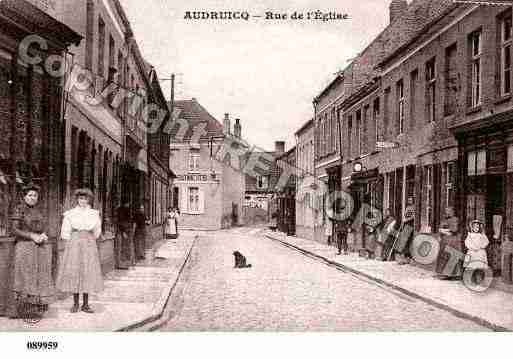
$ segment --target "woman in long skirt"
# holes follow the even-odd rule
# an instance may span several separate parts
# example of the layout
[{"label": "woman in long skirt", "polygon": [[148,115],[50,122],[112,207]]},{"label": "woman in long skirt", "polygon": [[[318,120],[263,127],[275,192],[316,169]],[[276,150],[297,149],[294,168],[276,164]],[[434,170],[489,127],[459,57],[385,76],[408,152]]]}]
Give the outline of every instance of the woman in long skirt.
[{"label": "woman in long skirt", "polygon": [[474,220],[470,222],[469,228],[469,232],[465,240],[465,246],[467,250],[464,260],[464,265],[465,271],[470,270],[472,271],[472,281],[478,285],[485,277],[485,270],[488,269],[488,262],[486,249],[489,244],[489,241],[487,237],[484,233],[484,224],[478,220]]},{"label": "woman in long skirt", "polygon": [[[74,304],[70,311],[73,313],[79,312],[79,307],[83,312],[90,313],[94,313],[89,304],[89,293],[97,293],[103,291],[103,282],[99,254],[96,241],[101,235],[101,219],[98,211],[91,208],[93,196],[92,192],[88,189],[80,189],[75,192],[75,197],[78,203],[75,208],[64,213],[63,221],[61,231],[61,238],[66,240],[66,244],[62,264],[60,267],[57,282],[57,288],[63,292],[73,293]],[[79,304],[80,294],[83,293],[83,304],[81,308]]]},{"label": "woman in long skirt", "polygon": [[48,309],[48,305],[54,300],[54,285],[52,277],[52,248],[46,233],[48,223],[47,219],[37,207],[40,190],[37,185],[30,185],[24,188],[24,202],[16,208],[13,218],[13,231],[16,237],[14,261],[13,286],[15,303],[9,310],[9,317],[14,318],[25,317],[38,317]]},{"label": "woman in long skirt", "polygon": [[166,220],[164,228],[164,235],[165,239],[174,239],[178,238],[178,220],[179,216],[178,212],[176,208],[172,208],[170,207],[166,216]]}]

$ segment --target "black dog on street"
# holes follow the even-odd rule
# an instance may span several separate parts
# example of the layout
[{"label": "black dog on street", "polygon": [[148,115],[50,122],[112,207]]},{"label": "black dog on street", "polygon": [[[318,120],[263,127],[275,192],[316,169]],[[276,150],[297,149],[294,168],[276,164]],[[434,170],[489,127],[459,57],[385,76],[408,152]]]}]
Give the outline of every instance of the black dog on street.
[{"label": "black dog on street", "polygon": [[234,268],[251,268],[252,266],[251,264],[247,264],[247,260],[245,256],[240,253],[239,251],[234,251],[233,254],[235,258],[235,264]]}]

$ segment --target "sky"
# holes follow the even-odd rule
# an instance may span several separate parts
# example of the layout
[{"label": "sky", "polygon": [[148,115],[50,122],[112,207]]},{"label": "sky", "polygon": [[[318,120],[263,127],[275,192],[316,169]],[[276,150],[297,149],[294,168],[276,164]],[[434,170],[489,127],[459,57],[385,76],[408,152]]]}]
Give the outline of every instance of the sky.
[{"label": "sky", "polygon": [[[203,0],[172,1],[168,0],[120,0],[130,21],[143,56],[155,66],[161,78],[169,78],[172,73],[176,73],[175,100],[194,98],[222,123],[224,113],[229,113],[233,124],[236,117],[241,119],[243,137],[252,144],[266,150],[274,150],[274,141],[286,141],[286,150],[295,146],[294,133],[314,115],[312,101],[333,78],[336,73],[344,68],[389,23],[388,6],[391,0],[316,0],[232,0],[228,1]],[[349,19],[328,21],[314,20],[265,20],[265,12],[286,13],[289,17],[296,11],[304,14],[319,10],[324,13],[332,12],[349,15]],[[186,11],[246,11],[252,17],[248,20],[195,20],[185,19]],[[162,81],[161,85],[165,94],[170,94],[170,81]]]}]

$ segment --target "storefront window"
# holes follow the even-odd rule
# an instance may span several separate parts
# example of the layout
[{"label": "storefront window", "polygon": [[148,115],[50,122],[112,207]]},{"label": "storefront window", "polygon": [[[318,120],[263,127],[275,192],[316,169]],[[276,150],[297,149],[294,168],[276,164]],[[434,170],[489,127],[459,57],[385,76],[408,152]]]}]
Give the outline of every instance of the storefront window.
[{"label": "storefront window", "polygon": [[443,177],[444,179],[443,196],[445,208],[450,207],[454,208],[455,202],[455,186],[456,162],[446,162],[443,166]]}]

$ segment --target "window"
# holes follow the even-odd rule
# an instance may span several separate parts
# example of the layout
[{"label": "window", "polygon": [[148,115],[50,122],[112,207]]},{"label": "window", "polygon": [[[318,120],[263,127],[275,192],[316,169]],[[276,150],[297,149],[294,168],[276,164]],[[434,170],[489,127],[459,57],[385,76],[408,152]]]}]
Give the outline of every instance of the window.
[{"label": "window", "polygon": [[94,27],[95,23],[94,16],[94,5],[93,1],[87,1],[86,10],[86,40],[85,63],[86,69],[92,71],[93,61],[93,57],[94,35]]},{"label": "window", "polygon": [[323,118],[321,118],[321,123],[322,133],[321,131],[322,136],[321,141],[321,156],[324,156],[326,152],[325,150],[326,148],[326,129],[325,122]]},{"label": "window", "polygon": [[348,157],[351,158],[352,150],[352,116],[349,116],[348,119],[347,142],[348,140]]},{"label": "window", "polygon": [[368,121],[369,105],[364,106],[363,115],[363,129],[362,140],[363,144],[361,145],[362,149],[363,152],[366,153],[370,152],[367,147],[368,143],[368,134],[367,136],[368,130]]},{"label": "window", "polygon": [[410,73],[410,119],[409,117],[410,124],[410,129],[414,129],[415,125],[416,111],[417,93],[418,81],[418,69],[416,69]]},{"label": "window", "polygon": [[445,91],[444,112],[444,116],[449,116],[455,113],[457,101],[457,93],[459,90],[457,67],[456,59],[457,48],[455,43],[446,49],[445,54]]},{"label": "window", "polygon": [[99,77],[104,77],[105,73],[104,69],[104,65],[105,37],[105,25],[104,21],[100,18],[99,17],[98,26],[99,37],[98,40],[98,69],[97,69]]},{"label": "window", "polygon": [[380,99],[379,97],[375,99],[373,105],[373,117],[375,129],[375,142],[378,142],[379,140],[379,123],[380,103]]},{"label": "window", "polygon": [[[114,78],[116,70],[115,69],[115,42],[112,36],[110,36],[109,39],[109,61],[108,76],[107,80],[108,84],[109,85],[114,82]],[[112,104],[114,97],[114,92],[113,92],[109,94],[108,99],[108,103],[112,108]]]},{"label": "window", "polygon": [[387,136],[388,129],[389,123],[390,103],[390,94],[391,90],[389,86],[384,92],[384,106],[383,127],[383,140],[386,140]]},{"label": "window", "polygon": [[478,107],[481,103],[481,58],[482,48],[481,35],[481,31],[476,31],[470,35],[469,39],[470,43],[471,59],[470,57],[471,65],[471,101],[470,103],[471,107]]},{"label": "window", "polygon": [[486,150],[479,150],[477,151],[473,151],[469,152],[467,157],[468,161],[468,176],[482,175],[486,173],[487,165]]},{"label": "window", "polygon": [[269,184],[269,180],[268,176],[264,176],[260,175],[261,176],[257,176],[257,188],[262,190],[267,189],[268,189]]},{"label": "window", "polygon": [[331,130],[332,132],[331,123],[331,119],[328,112],[326,112],[325,115],[326,132],[327,140],[327,145],[326,154],[332,153],[331,152],[332,143],[331,138]]},{"label": "window", "polygon": [[336,112],[336,149],[337,153],[340,153],[341,137],[340,139],[341,131],[340,133],[341,125],[341,116],[342,110],[340,109],[339,108]]},{"label": "window", "polygon": [[356,115],[356,137],[358,145],[358,151],[357,155],[363,154],[362,153],[362,140],[361,121],[362,117],[361,110],[357,110]]},{"label": "window", "polygon": [[445,208],[450,207],[454,208],[455,202],[455,190],[456,192],[455,184],[456,168],[456,164],[453,160],[452,162],[448,162],[444,163],[443,168],[444,188],[443,199],[444,197]]},{"label": "window", "polygon": [[433,222],[433,206],[434,202],[433,189],[433,166],[425,166],[425,178],[426,182],[425,191],[425,205],[426,203],[425,212],[425,225],[429,227],[429,231]]},{"label": "window", "polygon": [[198,172],[200,168],[199,164],[200,160],[200,156],[199,152],[191,152],[189,156],[189,172]]},{"label": "window", "polygon": [[397,122],[398,134],[403,134],[404,132],[405,109],[404,108],[405,103],[404,92],[404,85],[403,80],[399,80],[396,85],[398,106],[398,115]]},{"label": "window", "polygon": [[191,213],[196,213],[200,211],[200,203],[199,188],[195,187],[191,187],[189,188],[188,189],[188,212]]},{"label": "window", "polygon": [[509,95],[511,92],[511,57],[512,35],[512,19],[511,15],[501,18],[500,25],[500,84],[500,95],[503,96]]},{"label": "window", "polygon": [[427,117],[429,122],[435,122],[436,118],[436,64],[434,58],[426,63],[426,95]]}]

